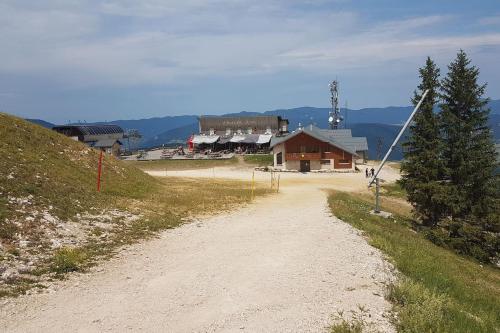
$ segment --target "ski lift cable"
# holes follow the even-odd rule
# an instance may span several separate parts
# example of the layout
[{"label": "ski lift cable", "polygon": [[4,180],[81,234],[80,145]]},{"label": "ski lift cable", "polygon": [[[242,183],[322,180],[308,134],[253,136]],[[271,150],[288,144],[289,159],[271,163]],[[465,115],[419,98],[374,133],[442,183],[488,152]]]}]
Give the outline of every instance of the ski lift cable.
[{"label": "ski lift cable", "polygon": [[423,94],[420,100],[407,120],[387,152],[384,157],[374,175],[370,180],[368,186],[369,187],[375,182],[377,178],[379,173],[384,165],[387,159],[397,144],[400,138],[412,120],[414,116],[420,107],[423,101],[427,95],[429,91],[429,89],[427,89]]}]

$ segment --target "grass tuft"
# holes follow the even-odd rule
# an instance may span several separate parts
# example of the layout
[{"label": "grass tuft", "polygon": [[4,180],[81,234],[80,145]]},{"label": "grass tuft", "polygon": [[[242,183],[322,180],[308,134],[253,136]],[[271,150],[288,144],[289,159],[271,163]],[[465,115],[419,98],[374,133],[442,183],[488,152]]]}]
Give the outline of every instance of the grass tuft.
[{"label": "grass tuft", "polygon": [[87,253],[83,249],[79,248],[61,248],[55,252],[53,257],[52,270],[53,271],[59,274],[82,270],[84,266],[87,261],[88,257]]},{"label": "grass tuft", "polygon": [[330,327],[330,333],[359,333],[363,332],[363,330],[364,326],[362,322],[358,321],[351,321],[343,320],[342,322],[335,324]]},{"label": "grass tuft", "polygon": [[396,323],[399,332],[429,332],[444,331],[449,314],[448,309],[450,308],[449,299],[446,295],[434,292],[425,287],[422,283],[411,281],[413,280],[405,279],[398,284],[391,287],[389,298],[394,303],[394,308],[398,315],[398,319]]}]

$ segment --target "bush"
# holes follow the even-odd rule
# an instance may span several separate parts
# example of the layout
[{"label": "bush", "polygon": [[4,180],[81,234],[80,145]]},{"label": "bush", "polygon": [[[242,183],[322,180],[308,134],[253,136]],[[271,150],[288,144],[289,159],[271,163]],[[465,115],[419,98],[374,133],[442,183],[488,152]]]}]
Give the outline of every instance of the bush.
[{"label": "bush", "polygon": [[75,271],[81,270],[87,260],[87,254],[82,249],[76,248],[61,248],[54,253],[52,268],[53,271],[60,274]]}]

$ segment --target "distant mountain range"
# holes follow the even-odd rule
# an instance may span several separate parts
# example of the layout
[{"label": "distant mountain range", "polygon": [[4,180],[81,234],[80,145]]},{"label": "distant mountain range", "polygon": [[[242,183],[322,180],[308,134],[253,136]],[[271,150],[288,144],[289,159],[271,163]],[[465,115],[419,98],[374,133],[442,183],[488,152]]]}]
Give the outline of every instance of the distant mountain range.
[{"label": "distant mountain range", "polygon": [[51,129],[56,125],[49,122],[39,119],[25,119],[28,121],[36,124],[46,128]]},{"label": "distant mountain range", "polygon": [[[414,107],[408,106],[399,107],[391,106],[383,108],[366,108],[357,110],[347,109],[340,109],[345,119],[343,125],[352,129],[353,136],[366,136],[369,144],[369,158],[377,158],[377,149],[385,153]],[[139,145],[143,148],[157,147],[165,144],[169,145],[183,143],[192,134],[198,132],[198,117],[194,115],[185,115],[181,116],[171,116],[134,120],[119,120],[107,122],[101,124],[116,124],[125,129],[137,129],[143,137]],[[242,112],[226,114],[230,116],[278,115],[289,120],[289,129],[293,130],[298,127],[299,123],[303,125],[314,124],[321,128],[328,128],[327,118],[330,108],[300,107],[298,108],[273,110],[261,113],[255,112]],[[491,111],[489,125],[493,130],[496,141],[500,141],[500,100],[492,100],[489,104]],[[45,127],[50,127],[54,125],[39,119],[27,119]],[[393,159],[401,159],[402,154],[400,149],[396,149],[391,157]],[[377,148],[379,140],[381,142],[380,149]]]}]

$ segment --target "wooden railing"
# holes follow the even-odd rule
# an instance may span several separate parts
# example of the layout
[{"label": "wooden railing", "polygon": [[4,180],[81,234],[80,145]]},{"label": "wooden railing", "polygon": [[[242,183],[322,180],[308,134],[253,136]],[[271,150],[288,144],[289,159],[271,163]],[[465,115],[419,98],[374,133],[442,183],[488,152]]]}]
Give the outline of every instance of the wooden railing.
[{"label": "wooden railing", "polygon": [[286,160],[320,160],[321,158],[321,153],[286,153],[285,156]]}]

